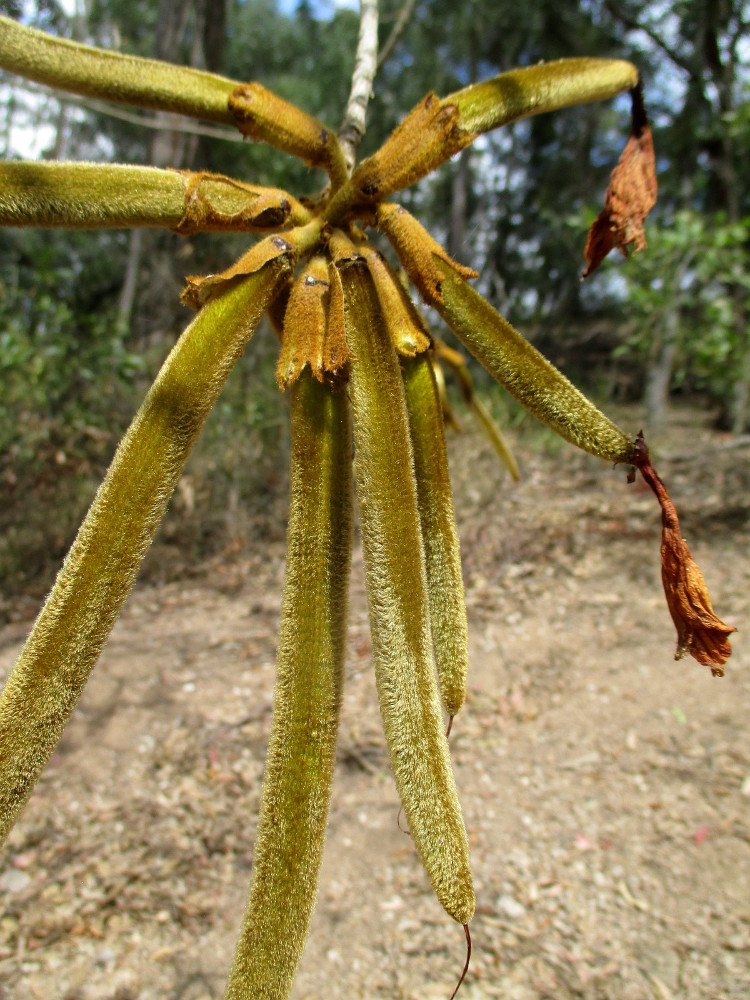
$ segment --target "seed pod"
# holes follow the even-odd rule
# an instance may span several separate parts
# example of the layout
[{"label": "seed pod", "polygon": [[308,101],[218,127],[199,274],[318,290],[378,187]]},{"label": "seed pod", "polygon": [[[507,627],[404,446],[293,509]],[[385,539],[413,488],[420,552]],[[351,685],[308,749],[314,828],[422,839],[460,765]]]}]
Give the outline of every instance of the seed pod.
[{"label": "seed pod", "polygon": [[431,633],[441,695],[446,710],[451,717],[456,715],[465,700],[468,665],[468,637],[459,543],[452,498],[440,402],[429,355],[424,354],[402,362],[416,477],[419,513],[425,557]]},{"label": "seed pod", "polygon": [[330,797],[343,672],[352,521],[351,444],[348,400],[344,392],[334,393],[305,370],[291,389],[292,440],[290,514],[287,541],[286,580],[282,605],[273,724],[267,755],[250,895],[224,1000],[281,1000],[289,995],[294,974],[304,945],[315,900]]},{"label": "seed pod", "polygon": [[472,274],[451,260],[421,225],[400,206],[384,204],[378,207],[378,224],[394,247],[405,270],[426,301],[436,309],[447,324],[482,365],[531,413],[566,439],[582,449],[609,461],[632,464],[635,457],[634,441],[607,418],[560,372],[473,289],[464,278]]},{"label": "seed pod", "polygon": [[162,368],[124,438],[0,698],[0,840],[4,839],[53,751],[133,583],[192,446],[233,365],[238,360],[270,300],[291,269],[286,258],[278,258],[254,274],[234,284],[203,308],[179,339]]},{"label": "seed pod", "polygon": [[424,559],[403,382],[390,335],[362,257],[339,261],[345,296],[345,322],[351,361],[349,388],[354,420],[355,470],[361,518],[370,621],[378,693],[391,765],[414,843],[441,904],[460,924],[468,923],[475,909],[466,834],[453,778],[433,666]]},{"label": "seed pod", "polygon": [[449,265],[443,260],[433,256],[434,263],[441,273],[440,298],[433,303],[441,316],[466,347],[480,362],[525,408],[567,440],[584,450],[614,463],[632,463],[635,456],[633,440],[614,424],[535,348]]},{"label": "seed pod", "polygon": [[472,411],[485,432],[496,453],[515,481],[520,481],[520,470],[511,449],[489,411],[477,396],[474,390],[473,381],[462,355],[442,342],[435,342],[436,357],[450,366],[456,377],[465,403]]},{"label": "seed pod", "polygon": [[397,354],[406,357],[412,357],[430,349],[430,337],[428,328],[409,297],[408,291],[403,286],[383,255],[364,243],[359,249],[366,260],[379,299],[381,310],[388,318],[388,325]]},{"label": "seed pod", "polygon": [[281,390],[285,389],[298,378],[303,369],[308,365],[318,381],[322,381],[323,354],[326,330],[329,297],[328,265],[325,257],[317,255],[308,261],[293,285],[284,314],[282,347],[277,366],[277,381]]},{"label": "seed pod", "polygon": [[466,87],[442,99],[440,107],[453,107],[457,110],[459,130],[476,134],[509,124],[523,118],[578,104],[607,99],[636,86],[639,76],[636,66],[621,60],[583,57],[556,60],[506,72],[495,77]]},{"label": "seed pod", "polygon": [[228,107],[239,129],[243,135],[257,141],[264,141],[293,155],[301,158],[310,166],[319,166],[326,170],[334,183],[341,184],[347,177],[348,173],[345,159],[336,135],[320,121],[267,89],[257,82],[237,86],[228,99]]}]

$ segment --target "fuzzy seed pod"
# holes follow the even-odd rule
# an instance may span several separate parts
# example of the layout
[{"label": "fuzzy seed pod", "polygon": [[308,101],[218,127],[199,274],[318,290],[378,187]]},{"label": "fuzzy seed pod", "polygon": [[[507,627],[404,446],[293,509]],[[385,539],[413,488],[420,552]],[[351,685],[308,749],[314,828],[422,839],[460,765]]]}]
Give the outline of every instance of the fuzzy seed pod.
[{"label": "fuzzy seed pod", "polygon": [[349,388],[354,421],[355,472],[361,517],[369,611],[378,694],[393,773],[415,845],[441,904],[460,924],[469,923],[475,908],[466,834],[452,772],[433,665],[426,578],[412,454],[403,382],[391,337],[364,261],[357,257],[339,263],[344,288],[346,334],[351,357]]},{"label": "fuzzy seed pod", "polygon": [[397,354],[404,357],[412,357],[428,350],[430,346],[430,337],[428,328],[409,297],[408,290],[403,285],[382,254],[367,245],[358,248],[365,258],[376,290],[382,311],[388,318],[388,324]]},{"label": "fuzzy seed pod", "polygon": [[440,298],[433,303],[444,320],[466,347],[495,378],[531,413],[577,447],[614,463],[632,463],[635,456],[633,440],[599,411],[581,392],[495,310],[448,264],[435,256],[432,261],[441,273]]},{"label": "fuzzy seed pod", "polygon": [[282,605],[273,724],[267,755],[250,895],[226,992],[226,1000],[279,1000],[288,996],[307,933],[315,899],[332,782],[345,650],[346,611],[352,527],[351,439],[348,401],[344,392],[335,393],[315,380],[310,372],[305,370],[291,388],[292,444],[290,514],[287,541],[286,580]]},{"label": "fuzzy seed pod", "polygon": [[323,356],[327,322],[329,295],[328,266],[326,258],[321,255],[317,255],[307,262],[292,287],[284,313],[282,346],[277,366],[277,381],[282,391],[297,379],[307,365],[320,382],[323,378]]},{"label": "fuzzy seed pod", "polygon": [[231,369],[240,356],[273,295],[291,269],[285,258],[278,258],[254,274],[232,285],[201,310],[172,350],[121,443],[55,583],[0,697],[0,841],[5,837],[53,751],[135,579],[192,446]]},{"label": "fuzzy seed pod", "polygon": [[465,700],[468,665],[468,638],[459,542],[454,513],[440,403],[430,357],[424,354],[412,359],[404,359],[402,365],[414,459],[419,512],[425,556],[431,633],[441,695],[447,713],[452,717],[456,715]]}]

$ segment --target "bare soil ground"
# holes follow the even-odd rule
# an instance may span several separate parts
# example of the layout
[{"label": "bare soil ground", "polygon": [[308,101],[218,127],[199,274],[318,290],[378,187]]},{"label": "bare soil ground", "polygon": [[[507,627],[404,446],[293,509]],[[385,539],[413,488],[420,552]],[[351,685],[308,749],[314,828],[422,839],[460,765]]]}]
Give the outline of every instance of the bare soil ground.
[{"label": "bare soil ground", "polygon": [[[625,473],[563,447],[518,448],[525,479],[512,487],[481,437],[452,437],[450,444],[464,562],[472,653],[469,699],[450,740],[471,846],[479,908],[472,926],[474,953],[464,999],[712,1000],[750,997],[750,711],[748,455],[682,412],[654,456],[682,515],[683,530],[708,581],[718,613],[741,628],[723,680],[691,661],[673,662],[674,633],[659,581],[659,508],[641,484],[626,486]],[[283,543],[277,538],[206,566],[192,579],[135,589],[55,756],[11,836],[0,866],[0,996],[9,1000],[204,1000],[221,997],[249,879],[273,687],[275,638],[283,573]],[[346,688],[329,833],[311,936],[296,982],[294,998],[447,998],[464,961],[464,934],[437,905],[409,839],[397,826],[398,803],[389,770],[375,696],[361,558],[357,547],[353,567]],[[0,630],[0,674],[8,673],[30,624],[26,619]],[[638,413],[626,412],[621,422],[637,431]]]}]

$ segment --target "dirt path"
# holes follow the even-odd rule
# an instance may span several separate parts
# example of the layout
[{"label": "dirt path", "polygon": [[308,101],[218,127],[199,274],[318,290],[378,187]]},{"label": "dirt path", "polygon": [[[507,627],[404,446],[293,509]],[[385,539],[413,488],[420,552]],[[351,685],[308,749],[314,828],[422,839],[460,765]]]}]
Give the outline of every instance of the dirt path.
[{"label": "dirt path", "polygon": [[[750,665],[745,636],[748,619],[748,451],[715,448],[726,443],[688,421],[673,428],[658,465],[683,514],[683,529],[708,581],[717,611],[743,630],[723,681],[691,661],[672,662],[674,636],[658,578],[659,516],[651,495],[624,482],[624,473],[566,449],[523,452],[524,481],[511,488],[480,438],[450,442],[463,546],[472,653],[470,696],[455,724],[451,746],[471,844],[479,904],[473,930],[474,958],[463,998],[626,1000],[697,1000],[750,997]],[[273,685],[275,634],[283,575],[283,547],[274,543],[188,582],[135,590],[55,756],[11,837],[0,870],[0,996],[14,1000],[206,1000],[221,997],[249,877]],[[294,998],[448,998],[464,961],[463,933],[436,904],[408,838],[396,826],[397,807],[375,699],[361,560],[357,549],[353,572],[346,685],[338,764],[318,905]],[[28,626],[27,622],[0,631],[0,673],[8,673]]]}]

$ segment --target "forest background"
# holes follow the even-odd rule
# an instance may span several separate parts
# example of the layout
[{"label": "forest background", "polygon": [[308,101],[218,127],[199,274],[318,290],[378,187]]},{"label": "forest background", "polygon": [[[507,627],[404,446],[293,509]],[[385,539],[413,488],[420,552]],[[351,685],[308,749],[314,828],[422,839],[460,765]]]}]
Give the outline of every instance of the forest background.
[{"label": "forest background", "polygon": [[[381,60],[361,155],[372,153],[408,110],[430,89],[442,94],[507,69],[565,56],[590,55],[630,58],[642,72],[657,152],[660,201],[647,226],[648,251],[627,263],[613,258],[584,285],[579,281],[586,228],[596,213],[628,129],[628,98],[537,117],[485,137],[401,197],[457,259],[480,270],[480,291],[571,377],[602,401],[645,401],[650,438],[658,435],[671,401],[687,401],[737,436],[750,424],[750,254],[750,121],[750,6],[743,0],[528,0],[522,20],[512,0],[383,0],[380,24]],[[178,300],[185,274],[223,270],[245,247],[245,238],[202,234],[189,238],[146,230],[89,232],[5,230],[0,247],[0,615],[10,612],[9,595],[46,589],[123,431],[187,317]],[[70,0],[66,3],[0,0],[1,12],[60,36],[220,72],[234,79],[258,81],[337,128],[351,82],[359,20],[357,9],[322,0],[276,3],[271,0]],[[175,558],[151,560],[147,572],[170,574],[253,533],[284,533],[277,514],[286,494],[287,416],[272,373],[278,344],[269,329],[254,342],[252,358],[236,368],[189,462],[161,536]],[[0,156],[132,163],[210,170],[303,193],[320,190],[324,177],[272,149],[241,141],[238,134],[164,114],[134,113],[82,98],[64,97],[0,73]],[[524,413],[472,370],[496,417],[504,424],[522,425]]]}]

